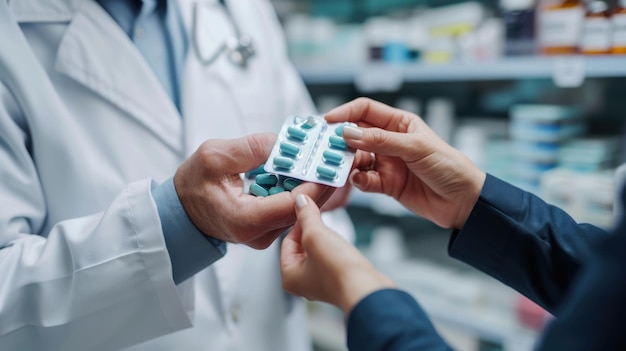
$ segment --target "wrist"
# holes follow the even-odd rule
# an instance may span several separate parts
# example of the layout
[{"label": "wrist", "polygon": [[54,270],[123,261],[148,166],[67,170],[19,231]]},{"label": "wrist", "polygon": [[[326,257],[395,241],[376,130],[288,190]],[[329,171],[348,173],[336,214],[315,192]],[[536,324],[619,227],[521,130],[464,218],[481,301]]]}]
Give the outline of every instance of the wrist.
[{"label": "wrist", "polygon": [[463,228],[473,209],[479,198],[486,179],[486,173],[475,166],[474,170],[469,178],[469,183],[467,187],[467,195],[461,205],[461,209],[457,218],[454,223],[453,228],[459,230]]},{"label": "wrist", "polygon": [[392,280],[377,271],[372,272],[363,272],[360,274],[356,274],[350,279],[344,279],[340,285],[341,294],[340,301],[338,301],[337,305],[346,315],[363,299],[376,291],[388,288],[394,288],[395,286]]}]

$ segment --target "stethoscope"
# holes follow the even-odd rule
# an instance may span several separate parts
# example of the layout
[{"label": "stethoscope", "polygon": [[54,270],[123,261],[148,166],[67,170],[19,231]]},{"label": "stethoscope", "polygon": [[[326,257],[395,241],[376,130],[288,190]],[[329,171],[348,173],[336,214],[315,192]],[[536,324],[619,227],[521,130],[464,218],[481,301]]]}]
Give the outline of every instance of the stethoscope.
[{"label": "stethoscope", "polygon": [[203,66],[207,66],[212,64],[224,53],[230,62],[235,65],[242,68],[246,68],[250,59],[255,56],[255,51],[253,43],[249,36],[241,34],[240,30],[225,0],[219,0],[220,5],[222,6],[229,22],[231,23],[234,30],[234,35],[227,38],[212,55],[205,57],[202,54],[199,46],[197,33],[198,29],[198,12],[199,2],[194,2],[193,7],[192,32],[192,45],[196,56]]}]

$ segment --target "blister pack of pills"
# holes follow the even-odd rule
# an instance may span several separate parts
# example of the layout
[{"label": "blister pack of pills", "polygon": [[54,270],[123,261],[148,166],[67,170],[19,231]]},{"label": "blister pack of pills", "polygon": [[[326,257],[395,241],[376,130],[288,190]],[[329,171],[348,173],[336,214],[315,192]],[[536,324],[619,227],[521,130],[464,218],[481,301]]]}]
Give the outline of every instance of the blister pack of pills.
[{"label": "blister pack of pills", "polygon": [[348,146],[342,135],[343,127],[349,123],[336,123],[330,124],[321,117],[317,116],[302,117],[298,116],[290,116],[285,121],[280,131],[276,142],[264,167],[266,172],[304,181],[319,183],[335,187],[342,187],[346,182],[351,170],[356,151]]}]

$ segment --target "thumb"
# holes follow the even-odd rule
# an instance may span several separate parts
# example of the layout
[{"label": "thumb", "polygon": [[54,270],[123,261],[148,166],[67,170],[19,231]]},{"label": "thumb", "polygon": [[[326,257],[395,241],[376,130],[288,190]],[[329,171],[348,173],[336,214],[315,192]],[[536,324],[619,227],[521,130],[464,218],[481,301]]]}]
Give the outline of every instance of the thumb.
[{"label": "thumb", "polygon": [[297,221],[299,222],[303,232],[314,232],[323,230],[327,230],[321,218],[321,213],[319,208],[315,202],[308,196],[303,194],[298,194],[295,199],[296,205],[296,209]]},{"label": "thumb", "polygon": [[281,246],[280,255],[281,267],[287,267],[297,262],[297,256],[303,252],[301,243],[302,235],[302,229],[296,226],[283,238]]},{"label": "thumb", "polygon": [[296,208],[297,222],[302,231],[302,244],[305,251],[314,255],[324,248],[321,247],[324,240],[327,236],[326,233],[330,231],[323,222],[320,210],[316,203],[308,196],[303,194],[298,194],[296,197]]},{"label": "thumb", "polygon": [[343,129],[343,137],[350,146],[366,151],[373,152],[377,154],[399,157],[403,159],[413,158],[410,156],[416,152],[415,141],[412,134],[393,132],[378,128],[373,127],[369,128],[362,128],[354,126],[345,126]]},{"label": "thumb", "polygon": [[257,133],[234,139],[224,140],[209,140],[204,145],[206,161],[211,164],[215,171],[231,174],[245,172],[255,168],[266,161],[277,138],[276,134],[272,133]]}]

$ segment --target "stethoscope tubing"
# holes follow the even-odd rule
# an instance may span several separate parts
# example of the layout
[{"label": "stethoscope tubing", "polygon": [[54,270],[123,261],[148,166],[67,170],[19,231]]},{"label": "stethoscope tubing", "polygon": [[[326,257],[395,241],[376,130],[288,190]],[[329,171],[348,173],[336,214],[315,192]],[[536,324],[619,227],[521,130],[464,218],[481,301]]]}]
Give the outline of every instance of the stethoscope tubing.
[{"label": "stethoscope tubing", "polygon": [[[202,6],[199,0],[193,3],[192,14],[193,12],[191,33],[192,48],[199,62],[204,66],[212,65],[221,55],[229,49],[239,51],[242,45],[247,48],[251,48],[252,44],[249,38],[242,36],[238,25],[234,18],[226,1],[224,0],[219,0],[219,4],[223,7],[225,13],[229,21],[232,25],[235,33],[234,37],[228,39],[220,45],[218,49],[213,54],[206,58],[202,54],[199,46],[198,37],[198,7]],[[243,58],[242,62],[237,65],[244,67],[246,66],[248,58]],[[233,64],[237,64],[234,61]]]}]

